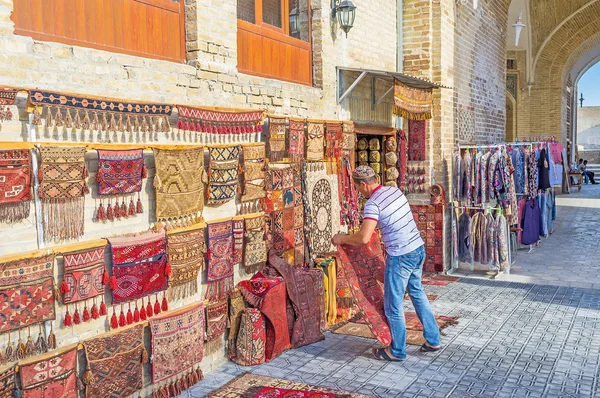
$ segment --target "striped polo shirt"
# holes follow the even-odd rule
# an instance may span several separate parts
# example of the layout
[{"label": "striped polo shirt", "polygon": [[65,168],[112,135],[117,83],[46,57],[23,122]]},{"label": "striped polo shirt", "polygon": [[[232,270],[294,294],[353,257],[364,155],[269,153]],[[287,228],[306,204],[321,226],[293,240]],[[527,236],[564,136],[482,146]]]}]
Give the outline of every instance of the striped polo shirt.
[{"label": "striped polo shirt", "polygon": [[411,252],[424,245],[405,195],[398,188],[380,185],[373,192],[371,196],[367,201],[364,208],[364,220],[369,219],[377,221],[378,226],[382,233],[383,239],[387,254],[391,256],[400,256]]}]

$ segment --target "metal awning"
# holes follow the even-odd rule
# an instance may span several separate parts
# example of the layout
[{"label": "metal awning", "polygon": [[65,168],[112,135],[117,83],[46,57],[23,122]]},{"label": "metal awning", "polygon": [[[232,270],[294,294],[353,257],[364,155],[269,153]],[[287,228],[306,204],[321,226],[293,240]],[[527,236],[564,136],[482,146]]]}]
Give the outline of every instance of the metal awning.
[{"label": "metal awning", "polygon": [[[337,83],[337,104],[341,103],[365,77],[370,77],[372,81],[371,88],[372,110],[393,90],[394,79],[397,79],[406,85],[414,88],[423,89],[446,88],[451,88],[424,79],[408,75],[403,73],[378,70],[365,69],[359,68],[336,67]],[[343,72],[350,72],[359,73],[359,75],[343,93],[342,90],[341,81]],[[375,82],[377,79],[386,81],[391,83],[391,87],[379,98],[376,97]]]}]

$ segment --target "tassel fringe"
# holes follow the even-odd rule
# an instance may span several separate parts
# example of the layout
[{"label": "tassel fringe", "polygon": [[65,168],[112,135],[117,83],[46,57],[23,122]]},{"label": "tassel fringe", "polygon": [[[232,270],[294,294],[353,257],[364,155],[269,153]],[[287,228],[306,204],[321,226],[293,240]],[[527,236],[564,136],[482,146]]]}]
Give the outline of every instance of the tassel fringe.
[{"label": "tassel fringe", "polygon": [[42,199],[42,211],[44,215],[44,220],[43,224],[44,230],[44,239],[46,242],[71,240],[80,238],[84,233],[84,197],[67,199]]},{"label": "tassel fringe", "polygon": [[30,215],[31,201],[22,201],[24,202],[10,203],[0,204],[0,222],[9,223],[14,223],[23,220],[28,219]]}]

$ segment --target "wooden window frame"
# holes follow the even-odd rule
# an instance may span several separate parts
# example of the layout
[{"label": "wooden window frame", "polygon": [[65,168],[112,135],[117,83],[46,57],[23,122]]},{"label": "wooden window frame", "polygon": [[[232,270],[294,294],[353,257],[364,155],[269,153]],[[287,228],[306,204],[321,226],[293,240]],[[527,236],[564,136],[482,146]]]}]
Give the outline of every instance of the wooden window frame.
[{"label": "wooden window frame", "polygon": [[[20,28],[15,22],[15,34],[30,37],[35,40],[54,42],[72,46],[95,49],[109,52],[130,55],[150,59],[155,59],[181,63],[186,63],[187,59],[186,37],[185,26],[185,0],[180,0],[177,2],[170,0],[129,0],[135,2],[145,4],[173,12],[179,12],[179,23],[181,27],[181,34],[180,52],[181,56],[177,58],[155,54],[148,52],[138,51],[116,46],[90,42],[82,39],[75,39],[38,31]],[[41,21],[35,21],[42,29]],[[86,16],[86,22],[89,22],[90,17]],[[134,34],[133,32],[127,32],[128,36]],[[126,41],[125,35],[123,34],[124,41]]]},{"label": "wooden window frame", "polygon": [[282,5],[282,28],[271,25],[263,21],[263,0],[255,0],[254,8],[255,14],[254,14],[256,23],[248,22],[237,18],[237,26],[238,30],[247,31],[271,40],[280,42],[309,52],[309,76],[308,81],[292,79],[259,72],[238,67],[239,71],[246,74],[286,81],[294,83],[312,86],[313,82],[313,72],[312,65],[313,61],[312,46],[312,37],[311,0],[307,0],[308,30],[308,42],[289,35],[289,0],[279,0]]}]

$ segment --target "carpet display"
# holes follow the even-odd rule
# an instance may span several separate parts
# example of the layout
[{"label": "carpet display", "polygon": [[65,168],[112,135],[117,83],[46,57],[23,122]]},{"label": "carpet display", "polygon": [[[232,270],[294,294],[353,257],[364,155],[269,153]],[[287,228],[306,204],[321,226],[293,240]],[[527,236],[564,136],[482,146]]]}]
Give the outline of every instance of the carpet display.
[{"label": "carpet display", "polygon": [[[147,178],[147,170],[144,164],[143,149],[134,149],[132,150],[98,150],[98,169],[96,173],[96,180],[98,184],[98,193],[101,198],[100,203],[96,211],[96,219],[100,221],[107,219],[111,220],[123,218],[143,213],[143,208],[140,196],[143,178]],[[104,198],[109,199],[105,209],[103,203]],[[134,205],[134,193],[137,193],[137,201]],[[119,206],[119,195],[122,199]],[[116,202],[112,204],[113,198]]]},{"label": "carpet display", "polygon": [[288,155],[291,161],[295,161],[296,162],[304,160],[305,150],[305,142],[306,138],[305,131],[305,119],[294,119],[290,118],[289,121],[288,148]]},{"label": "carpet display", "polygon": [[331,122],[326,124],[325,156],[327,158],[339,158],[341,155],[342,147],[344,140],[344,136],[341,122]]},{"label": "carpet display", "polygon": [[209,355],[217,351],[222,345],[221,337],[223,336],[226,330],[228,318],[228,300],[226,299],[221,301],[210,303],[206,306],[206,339],[207,343],[206,348],[206,355]]},{"label": "carpet display", "polygon": [[[73,319],[77,325],[82,320],[85,322],[91,319],[98,319],[99,315],[106,315],[106,309],[103,300],[105,290],[105,286],[109,281],[107,272],[105,268],[105,246],[64,254],[64,279],[60,286],[60,291],[63,297],[63,302],[67,308],[66,316],[62,323],[66,326],[70,326]],[[78,314],[81,304],[75,306],[72,319],[69,310],[69,304],[79,303],[83,302],[82,315]],[[95,298],[101,296],[102,303],[99,311]],[[92,305],[88,311],[88,300],[93,300]]]},{"label": "carpet display", "polygon": [[169,278],[169,289],[168,291],[170,299],[179,299],[191,296],[198,292],[198,273],[205,268],[205,254],[207,250],[205,240],[205,227],[195,228],[194,229],[178,232],[169,233],[167,237],[168,247],[168,257],[172,272]]},{"label": "carpet display", "polygon": [[391,335],[384,312],[383,289],[383,276],[385,265],[381,244],[378,234],[374,233],[367,245],[355,247],[347,245],[343,245],[339,247],[340,264],[344,267],[344,272],[350,283],[355,302],[364,315],[364,318],[379,342],[386,346],[391,345]]},{"label": "carpet display", "polygon": [[9,88],[0,88],[0,122],[7,120],[12,120],[13,115],[11,109],[6,105],[14,105],[18,91],[17,89]]},{"label": "carpet display", "polygon": [[394,114],[403,118],[410,120],[426,120],[432,118],[433,104],[433,94],[432,89],[423,89],[415,88],[405,85],[399,79],[394,79]]},{"label": "carpet display", "polygon": [[[423,327],[415,312],[405,312],[406,328],[412,330],[419,331],[423,331]],[[449,326],[457,325],[459,317],[456,316],[454,317],[440,315],[436,315],[435,318],[440,329],[443,329]]]},{"label": "carpet display", "polygon": [[284,117],[278,117],[269,115],[269,160],[272,162],[278,162],[283,160],[286,156],[286,131],[287,119]]},{"label": "carpet display", "polygon": [[354,300],[350,283],[344,271],[344,267],[336,262],[336,284],[335,288],[336,302],[336,311],[337,315],[336,319],[336,323],[347,321],[353,316],[354,304]]},{"label": "carpet display", "polygon": [[[363,323],[348,322],[339,328],[332,331],[334,332],[332,333],[348,335],[359,337],[376,339],[375,338],[368,325]],[[406,344],[420,346],[424,344],[425,342],[422,331],[413,330],[407,329],[406,334]]]},{"label": "carpet display", "polygon": [[15,149],[13,150],[0,150],[0,222],[9,223],[17,222],[28,218],[30,214],[32,194],[31,193],[31,150]]},{"label": "carpet display", "polygon": [[337,281],[336,262],[333,258],[329,258],[324,261],[317,260],[317,262],[323,271],[324,277],[324,294],[326,302],[326,319],[325,323],[322,327],[322,330],[327,328],[336,324],[337,320],[337,307],[338,309],[336,289]]},{"label": "carpet display", "polygon": [[15,368],[13,367],[6,370],[2,373],[0,373],[0,398],[15,398]]},{"label": "carpet display", "polygon": [[316,290],[317,298],[319,305],[319,310],[320,328],[321,332],[327,330],[327,305],[325,293],[325,278],[324,274],[322,270],[317,268],[308,268],[306,271],[312,279]]},{"label": "carpet display", "polygon": [[355,150],[356,140],[355,127],[354,122],[350,121],[345,121],[342,123],[343,139],[341,144],[342,156],[349,158],[354,151]]},{"label": "carpet display", "polygon": [[[168,286],[168,278],[170,274],[166,252],[167,244],[165,230],[158,232],[149,231],[136,235],[125,235],[108,239],[111,250],[113,265],[110,281],[113,305],[129,302],[129,307],[125,317],[123,305],[117,322],[114,306],[111,321],[111,328],[121,327],[145,319],[168,309],[167,299],[164,295],[161,304],[156,294],[154,307],[151,303],[151,295],[165,291]],[[144,312],[138,311],[137,300],[142,299],[142,308],[144,308],[144,297],[147,297],[148,306]],[[135,310],[132,312],[130,301],[134,301]]]},{"label": "carpet display", "polygon": [[25,258],[8,262],[0,263],[0,295],[3,299],[0,308],[0,332],[4,332],[19,329],[37,323],[55,319],[55,291],[53,282],[54,274],[54,254],[31,258]]},{"label": "carpet display", "polygon": [[269,256],[269,266],[273,268],[283,277],[287,291],[288,296],[293,305],[295,316],[295,320],[291,337],[292,348],[296,348],[317,342],[325,338],[320,329],[320,304],[318,298],[318,292],[313,279],[307,271],[294,268],[276,255],[273,254]]},{"label": "carpet display", "polygon": [[320,121],[309,121],[307,124],[307,131],[308,137],[306,151],[306,159],[309,161],[322,161],[324,158],[324,135],[325,129],[324,122]]},{"label": "carpet display", "polygon": [[422,279],[422,283],[423,285],[446,286],[457,281],[461,278],[457,277],[440,274],[424,273]]},{"label": "carpet display", "polygon": [[233,221],[229,220],[223,222],[208,224],[207,228],[208,238],[208,269],[207,280],[208,284],[206,292],[205,299],[212,301],[225,299],[233,288],[233,264],[232,260],[233,254]]},{"label": "carpet display", "polygon": [[234,264],[238,264],[243,261],[244,241],[245,237],[244,218],[240,219],[233,219],[233,238],[232,261]]},{"label": "carpet display", "polygon": [[[320,387],[303,383],[257,375],[249,373],[246,373],[237,377],[222,387],[208,394],[205,398],[230,398],[234,397],[245,398],[255,398],[264,388],[279,389],[279,392],[292,390],[301,391],[303,394],[310,393],[309,397],[314,398],[318,397],[349,398],[373,398],[372,396]],[[298,397],[298,395],[287,395],[291,397]],[[280,397],[277,395],[267,395],[269,396]],[[300,395],[300,397],[306,397],[306,395]],[[288,397],[285,394],[281,397]]]},{"label": "carpet display", "polygon": [[80,238],[84,232],[84,215],[85,195],[90,192],[86,182],[88,172],[85,163],[85,147],[45,147],[40,147],[41,164],[39,172],[40,187],[39,194],[42,204],[44,238],[45,242],[61,241]]},{"label": "carpet display", "polygon": [[408,120],[408,161],[425,161],[426,153],[426,132],[427,120]]},{"label": "carpet display", "polygon": [[41,118],[45,117],[47,128],[61,127],[108,132],[126,132],[133,133],[170,132],[170,127],[168,118],[172,111],[172,106],[168,105],[104,99],[96,97],[84,97],[38,90],[29,90],[29,102],[34,108],[33,125],[41,125]]},{"label": "carpet display", "polygon": [[202,361],[204,352],[205,309],[203,303],[199,303],[184,308],[172,314],[158,316],[150,319],[150,329],[152,336],[152,381],[156,388],[160,386],[164,388],[163,382],[167,381],[171,384],[184,384],[186,389],[191,386],[188,380],[191,373],[196,375],[200,374],[194,368]]},{"label": "carpet display", "polygon": [[259,365],[265,362],[266,330],[266,323],[265,316],[257,308],[245,308],[241,313],[239,332],[235,341],[236,349],[235,348],[236,355],[231,358],[234,362],[242,366],[252,366]]},{"label": "carpet display", "polygon": [[358,197],[358,193],[354,185],[352,178],[352,172],[353,168],[349,156],[340,159],[338,165],[339,169],[338,178],[338,190],[343,200],[340,201],[341,211],[341,223],[348,227],[349,234],[350,233],[358,232],[361,226],[360,215],[358,208],[359,202]]},{"label": "carpet display", "polygon": [[211,142],[216,142],[218,136],[229,135],[246,135],[262,132],[262,127],[264,111],[225,111],[196,108],[179,105],[177,107],[179,120],[178,121],[178,129],[193,132],[211,134]]},{"label": "carpet display", "polygon": [[208,173],[209,181],[209,185],[207,195],[207,204],[212,205],[216,205],[226,203],[235,198],[238,190],[239,176],[239,168],[240,146],[209,147],[210,157],[210,165]]},{"label": "carpet display", "polygon": [[399,175],[398,180],[398,186],[403,192],[406,191],[407,178],[408,172],[408,147],[407,138],[404,130],[397,130],[398,166]]},{"label": "carpet display", "polygon": [[265,239],[265,221],[264,216],[260,215],[254,217],[245,219],[245,237],[244,260],[244,266],[247,268],[259,268],[265,265],[267,260],[267,243]]},{"label": "carpet display", "polygon": [[258,273],[252,279],[241,281],[237,286],[249,304],[258,309],[265,315],[267,321],[266,338],[265,357],[267,361],[275,358],[291,347],[286,309],[286,286],[283,278],[267,278]]},{"label": "carpet display", "polygon": [[87,360],[87,369],[82,379],[86,384],[86,397],[103,398],[126,397],[143,388],[143,363],[147,361],[148,356],[144,346],[143,337],[144,325],[137,325],[127,329],[108,335],[88,340],[83,342]]},{"label": "carpet display", "polygon": [[55,354],[50,358],[26,364],[21,364],[19,372],[20,376],[22,392],[24,398],[78,398],[77,377],[77,350],[74,348],[69,351],[59,354]]},{"label": "carpet display", "polygon": [[242,203],[242,214],[253,213],[261,210],[260,200],[266,196],[264,177],[265,179],[265,169],[266,165],[265,161],[266,155],[265,143],[246,145],[242,146],[244,162],[244,170],[243,174],[244,186],[241,199]]},{"label": "carpet display", "polygon": [[192,224],[201,221],[201,215],[204,205],[204,147],[193,148],[195,149],[175,150],[153,149],[155,162],[156,172],[154,179],[154,186],[156,190],[156,217],[157,221],[166,223],[183,222],[187,224]]},{"label": "carpet display", "polygon": [[240,327],[241,318],[243,310],[248,307],[247,303],[238,289],[235,289],[230,292],[229,299],[229,317],[228,352],[229,357],[232,358],[236,356],[236,343],[237,337]]},{"label": "carpet display", "polygon": [[313,217],[313,224],[311,232],[312,238],[312,255],[319,256],[333,253],[337,250],[331,243],[331,238],[340,231],[340,216],[341,212],[338,191],[338,179],[337,174],[327,174],[325,163],[309,163],[307,167],[306,183],[307,189],[307,196],[310,202]]},{"label": "carpet display", "polygon": [[423,267],[423,272],[442,272],[444,268],[443,251],[444,205],[420,205],[422,206],[413,205],[411,208],[414,218],[422,238],[425,243],[426,257]]}]

